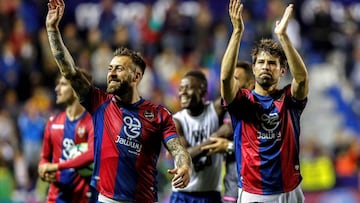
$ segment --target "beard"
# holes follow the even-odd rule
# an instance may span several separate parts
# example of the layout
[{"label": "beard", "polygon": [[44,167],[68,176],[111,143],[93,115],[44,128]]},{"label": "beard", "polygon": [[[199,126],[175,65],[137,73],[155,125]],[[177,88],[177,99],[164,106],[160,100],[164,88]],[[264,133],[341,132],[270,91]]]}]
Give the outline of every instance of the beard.
[{"label": "beard", "polygon": [[116,95],[120,97],[121,97],[126,94],[130,92],[131,91],[131,87],[129,82],[122,82],[118,85],[108,85],[107,89],[107,93]]},{"label": "beard", "polygon": [[270,87],[274,84],[276,84],[276,82],[273,78],[269,77],[256,77],[256,81],[259,85],[265,89],[269,88]]}]

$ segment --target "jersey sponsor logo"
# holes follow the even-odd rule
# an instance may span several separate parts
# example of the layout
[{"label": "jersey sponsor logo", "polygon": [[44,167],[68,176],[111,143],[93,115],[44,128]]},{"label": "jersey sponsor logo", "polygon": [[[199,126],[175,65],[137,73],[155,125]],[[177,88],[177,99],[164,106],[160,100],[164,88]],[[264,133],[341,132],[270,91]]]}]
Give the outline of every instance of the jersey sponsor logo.
[{"label": "jersey sponsor logo", "polygon": [[132,154],[139,155],[140,152],[142,147],[141,143],[135,138],[138,138],[141,134],[141,130],[142,126],[140,120],[137,118],[129,116],[124,116],[123,119],[123,131],[126,136],[127,137],[121,137],[119,134],[116,138],[115,143],[129,147],[128,152]]},{"label": "jersey sponsor logo", "polygon": [[66,160],[70,159],[70,149],[75,145],[74,140],[73,140],[69,138],[64,138],[62,144],[63,145],[62,149],[62,153],[64,160]]},{"label": "jersey sponsor logo", "polygon": [[276,133],[272,132],[259,132],[261,131],[257,132],[257,139],[261,139],[270,140],[280,141],[281,139],[281,133],[279,132]]},{"label": "jersey sponsor logo", "polygon": [[78,137],[82,138],[83,137],[84,137],[86,133],[86,129],[85,126],[79,126],[77,130],[77,133]]},{"label": "jersey sponsor logo", "polygon": [[279,117],[278,113],[270,113],[269,115],[267,114],[262,114],[261,117],[261,125],[264,130],[268,131],[272,131],[276,129],[279,125]]},{"label": "jersey sponsor logo", "polygon": [[257,132],[257,139],[262,140],[271,140],[280,141],[281,139],[281,134],[278,130],[278,127],[280,123],[278,113],[272,113],[268,114],[262,114],[261,117],[261,128],[262,130]]},{"label": "jersey sponsor logo", "polygon": [[130,147],[130,148],[134,150],[129,150],[129,152],[134,154],[138,155],[138,154],[141,150],[142,145],[135,140],[134,141],[131,139],[123,138],[119,136],[118,135],[115,141],[116,143]]},{"label": "jersey sponsor logo", "polygon": [[134,117],[126,116],[123,119],[124,127],[124,131],[127,137],[133,139],[137,138],[140,134],[141,130],[141,124],[140,120]]}]

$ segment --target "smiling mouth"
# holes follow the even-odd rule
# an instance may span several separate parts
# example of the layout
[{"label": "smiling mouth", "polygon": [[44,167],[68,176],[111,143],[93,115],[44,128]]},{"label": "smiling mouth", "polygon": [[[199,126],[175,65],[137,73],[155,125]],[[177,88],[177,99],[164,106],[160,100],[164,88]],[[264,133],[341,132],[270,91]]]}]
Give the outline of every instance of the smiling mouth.
[{"label": "smiling mouth", "polygon": [[121,82],[116,80],[111,80],[111,82],[110,80],[108,84],[111,85],[119,84]]},{"label": "smiling mouth", "polygon": [[180,97],[180,101],[183,105],[183,103],[187,103],[189,100],[190,99],[186,96],[182,96]]}]

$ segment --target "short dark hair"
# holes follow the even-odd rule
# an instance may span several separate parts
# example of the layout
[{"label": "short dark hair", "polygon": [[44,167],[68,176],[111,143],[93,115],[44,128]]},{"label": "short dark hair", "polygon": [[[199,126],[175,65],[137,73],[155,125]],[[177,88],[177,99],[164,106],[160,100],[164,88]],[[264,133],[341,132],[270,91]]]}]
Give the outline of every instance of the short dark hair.
[{"label": "short dark hair", "polygon": [[121,47],[115,50],[113,55],[116,56],[126,56],[130,57],[133,63],[141,69],[143,75],[146,67],[146,64],[143,58],[140,53],[133,50],[129,49],[125,47]]},{"label": "short dark hair", "polygon": [[271,55],[279,57],[280,65],[286,68],[287,68],[287,59],[285,54],[282,48],[279,43],[272,39],[261,39],[255,46],[253,49],[251,54],[252,58],[252,62],[254,65],[257,59],[257,54],[258,54],[262,51],[269,53]]},{"label": "short dark hair", "polygon": [[208,83],[205,75],[202,71],[198,70],[192,70],[188,72],[183,76],[186,77],[191,76],[196,78],[200,80],[200,83],[204,89],[207,89]]}]

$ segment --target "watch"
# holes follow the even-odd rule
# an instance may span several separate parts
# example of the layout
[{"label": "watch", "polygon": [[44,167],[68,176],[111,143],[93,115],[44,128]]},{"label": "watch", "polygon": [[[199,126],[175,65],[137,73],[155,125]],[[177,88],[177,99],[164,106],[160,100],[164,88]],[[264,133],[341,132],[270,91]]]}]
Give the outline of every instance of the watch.
[{"label": "watch", "polygon": [[226,151],[228,154],[232,154],[234,151],[234,143],[231,141],[229,141],[227,145]]}]

